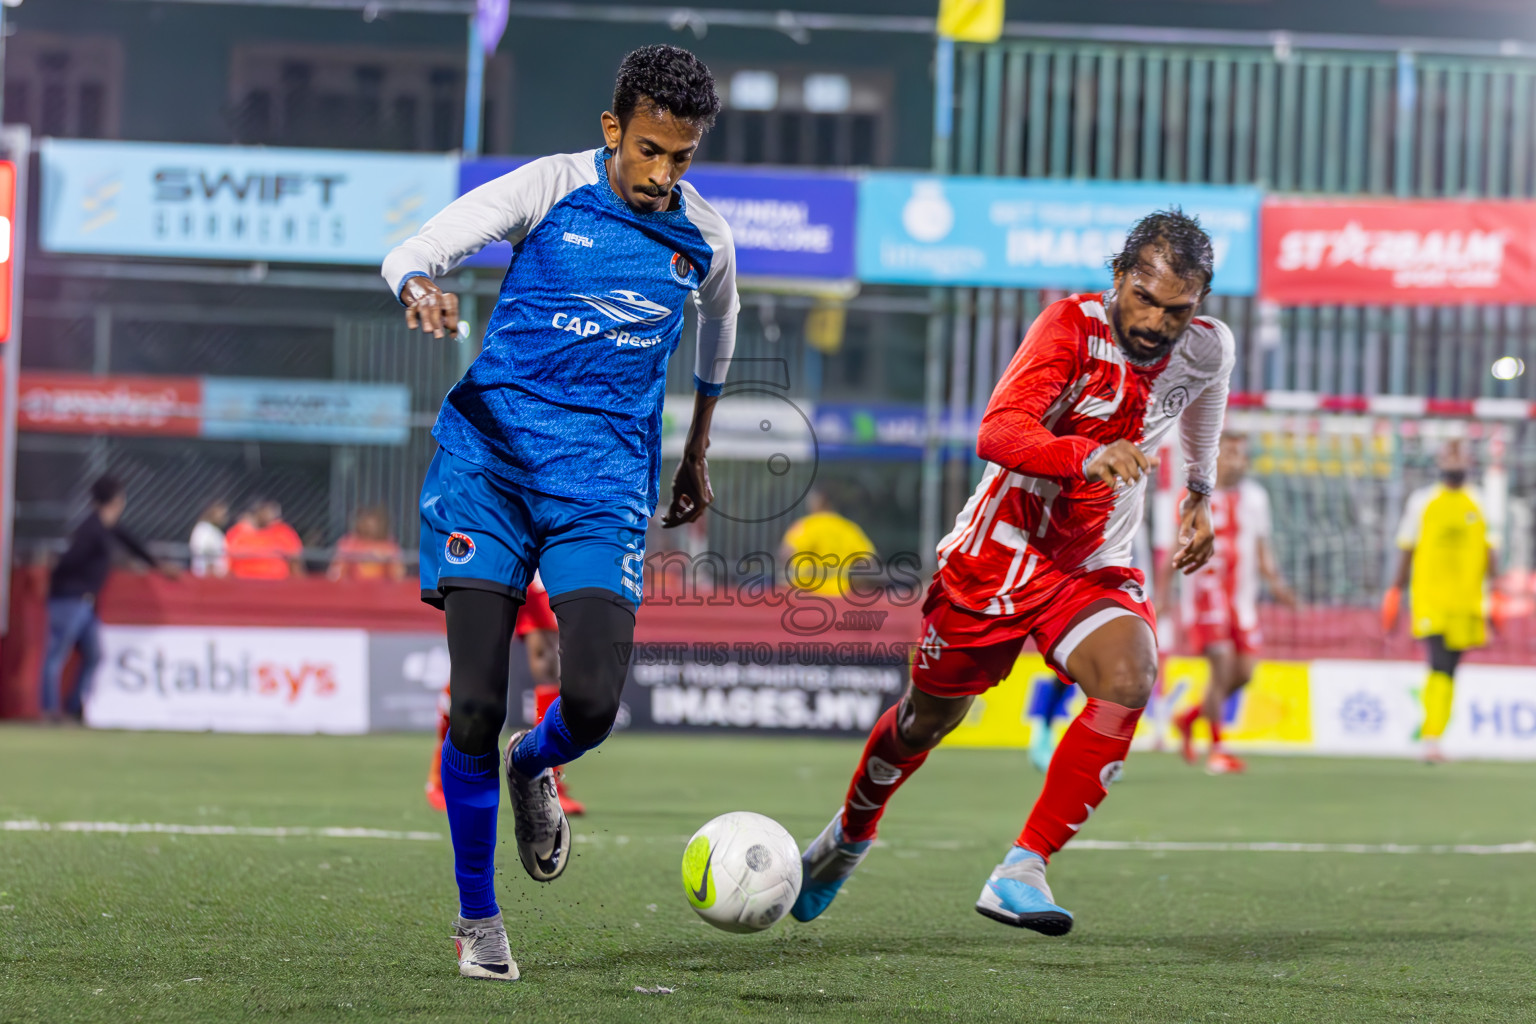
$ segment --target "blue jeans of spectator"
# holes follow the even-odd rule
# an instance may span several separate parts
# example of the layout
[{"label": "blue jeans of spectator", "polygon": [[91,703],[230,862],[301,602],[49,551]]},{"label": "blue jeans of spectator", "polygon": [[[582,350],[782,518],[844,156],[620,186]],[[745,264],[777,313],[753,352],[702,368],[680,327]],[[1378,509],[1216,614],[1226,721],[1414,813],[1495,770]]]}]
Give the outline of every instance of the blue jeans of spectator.
[{"label": "blue jeans of spectator", "polygon": [[92,599],[82,598],[51,598],[48,602],[48,638],[43,666],[41,704],[44,714],[56,714],[60,708],[63,671],[72,651],[78,649],[81,658],[78,682],[66,708],[71,715],[80,716],[84,698],[88,694],[101,658],[100,625]]}]

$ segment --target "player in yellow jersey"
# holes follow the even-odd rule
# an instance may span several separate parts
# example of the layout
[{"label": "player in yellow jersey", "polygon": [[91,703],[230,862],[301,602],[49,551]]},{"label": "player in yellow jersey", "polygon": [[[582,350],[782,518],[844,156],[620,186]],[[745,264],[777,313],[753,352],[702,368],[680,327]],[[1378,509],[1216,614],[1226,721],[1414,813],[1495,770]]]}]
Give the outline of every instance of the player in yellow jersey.
[{"label": "player in yellow jersey", "polygon": [[1481,495],[1467,483],[1470,459],[1462,441],[1449,441],[1438,456],[1440,483],[1417,490],[1408,499],[1396,539],[1401,553],[1396,577],[1382,604],[1382,623],[1389,633],[1397,625],[1403,587],[1408,586],[1412,635],[1425,641],[1431,670],[1423,689],[1424,720],[1420,733],[1423,759],[1432,763],[1445,760],[1439,744],[1451,716],[1454,676],[1461,654],[1486,643],[1485,582],[1495,574],[1495,550]]},{"label": "player in yellow jersey", "polygon": [[818,491],[812,491],[805,502],[810,513],[791,524],[781,542],[780,558],[790,579],[798,585],[815,583],[801,589],[830,596],[841,596],[848,592],[851,570],[867,575],[878,568],[873,543],[857,524],[836,512],[825,495]]}]

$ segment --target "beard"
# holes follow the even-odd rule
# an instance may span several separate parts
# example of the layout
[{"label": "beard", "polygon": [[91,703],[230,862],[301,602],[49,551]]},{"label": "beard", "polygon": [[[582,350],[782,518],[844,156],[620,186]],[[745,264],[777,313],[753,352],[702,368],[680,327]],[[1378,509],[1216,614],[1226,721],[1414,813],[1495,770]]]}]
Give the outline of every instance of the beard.
[{"label": "beard", "polygon": [[[1135,365],[1144,367],[1154,365],[1166,358],[1181,336],[1169,336],[1143,329],[1125,330],[1117,302],[1113,302],[1109,310],[1111,327],[1117,346],[1128,360]],[[1133,348],[1128,343],[1129,337],[1155,347],[1149,351]]]}]

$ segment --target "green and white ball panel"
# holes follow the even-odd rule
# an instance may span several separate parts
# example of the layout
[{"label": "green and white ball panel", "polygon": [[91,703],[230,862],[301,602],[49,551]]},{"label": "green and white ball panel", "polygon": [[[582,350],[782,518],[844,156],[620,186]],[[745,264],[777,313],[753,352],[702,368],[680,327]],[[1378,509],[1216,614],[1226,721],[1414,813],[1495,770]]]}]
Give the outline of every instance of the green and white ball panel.
[{"label": "green and white ball panel", "polygon": [[702,919],[723,930],[740,933],[763,931],[785,916],[798,895],[801,882],[800,852],[789,832],[771,818],[751,812],[731,812],[707,822],[691,839],[683,856],[682,877],[686,898]]}]

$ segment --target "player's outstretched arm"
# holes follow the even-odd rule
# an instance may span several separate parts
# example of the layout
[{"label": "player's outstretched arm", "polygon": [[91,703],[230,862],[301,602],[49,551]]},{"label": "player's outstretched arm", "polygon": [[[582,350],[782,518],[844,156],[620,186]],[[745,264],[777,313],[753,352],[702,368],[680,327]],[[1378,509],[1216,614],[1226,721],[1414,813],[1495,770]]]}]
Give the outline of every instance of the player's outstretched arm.
[{"label": "player's outstretched arm", "polygon": [[1041,419],[1082,371],[1079,361],[1082,346],[1080,316],[1065,300],[1049,307],[1035,320],[993,392],[977,434],[977,456],[983,460],[1026,475],[1058,480],[1083,480],[1087,463],[1101,450],[1097,441],[1077,435],[1057,436],[1044,426]]},{"label": "player's outstretched arm", "polygon": [[388,252],[380,270],[393,295],[407,308],[407,325],[441,338],[458,329],[457,297],[444,293],[433,283],[491,243],[503,240],[518,243],[567,192],[597,179],[587,154],[574,154],[538,159],[464,194],[427,221],[418,232]]},{"label": "player's outstretched arm", "polygon": [[714,498],[709,480],[706,456],[713,410],[719,397],[702,391],[697,392],[692,420],[681,460],[673,480],[673,492],[670,505],[662,520],[663,528],[673,528],[697,520]]},{"label": "player's outstretched arm", "polygon": [[662,520],[663,528],[673,528],[697,520],[713,500],[706,458],[713,411],[722,392],[734,350],[740,302],[736,286],[734,242],[726,221],[700,202],[697,212],[699,228],[714,251],[711,266],[695,295],[698,318],[694,382],[696,391],[694,410],[681,461],[674,476],[672,501]]}]

